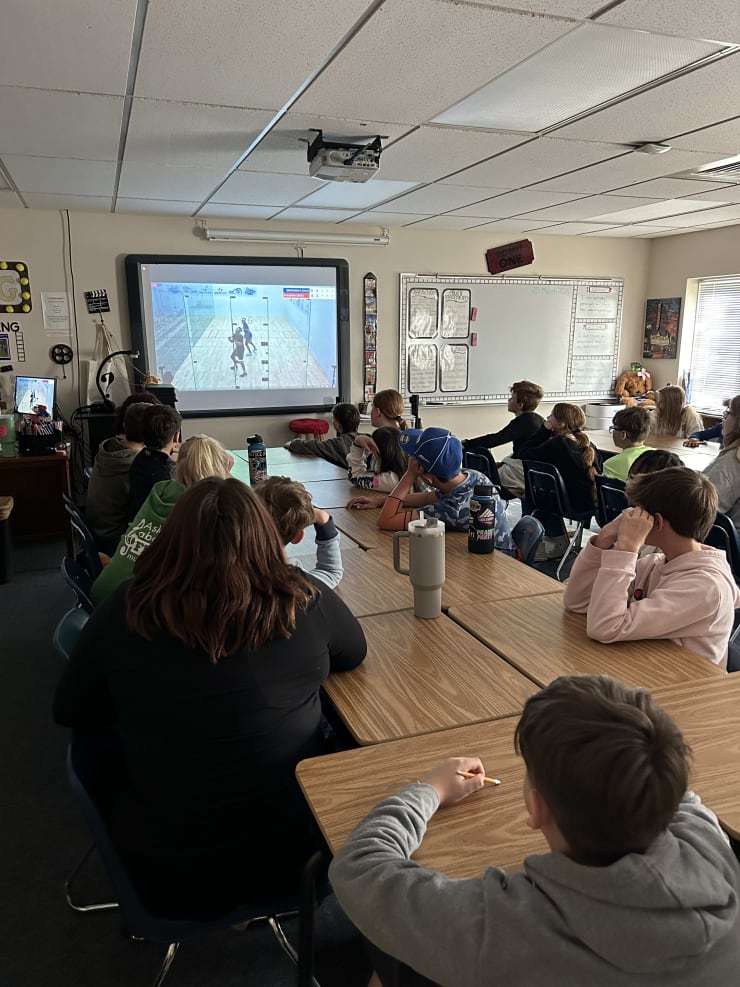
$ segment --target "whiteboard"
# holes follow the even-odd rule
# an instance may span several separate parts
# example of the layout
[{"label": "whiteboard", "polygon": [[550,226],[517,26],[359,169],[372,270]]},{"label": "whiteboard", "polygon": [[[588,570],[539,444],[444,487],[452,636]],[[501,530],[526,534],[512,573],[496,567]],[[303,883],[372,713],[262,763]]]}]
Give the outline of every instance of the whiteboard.
[{"label": "whiteboard", "polygon": [[527,378],[541,385],[547,399],[592,399],[610,396],[618,367],[624,281],[613,278],[504,278],[400,274],[400,338],[399,389],[404,396],[419,394],[421,403],[453,405],[493,403],[507,400],[512,382]]}]

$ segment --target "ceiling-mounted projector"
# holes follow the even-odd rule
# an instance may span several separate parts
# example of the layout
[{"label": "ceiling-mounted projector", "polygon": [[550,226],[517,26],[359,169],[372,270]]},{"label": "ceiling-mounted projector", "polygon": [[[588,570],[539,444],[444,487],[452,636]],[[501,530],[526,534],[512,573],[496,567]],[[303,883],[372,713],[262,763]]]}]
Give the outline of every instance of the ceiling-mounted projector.
[{"label": "ceiling-mounted projector", "polygon": [[369,144],[351,144],[324,140],[322,130],[316,130],[316,135],[309,144],[307,154],[310,176],[325,181],[346,181],[364,183],[373,177],[379,169],[379,162],[382,151],[381,136],[376,136]]}]

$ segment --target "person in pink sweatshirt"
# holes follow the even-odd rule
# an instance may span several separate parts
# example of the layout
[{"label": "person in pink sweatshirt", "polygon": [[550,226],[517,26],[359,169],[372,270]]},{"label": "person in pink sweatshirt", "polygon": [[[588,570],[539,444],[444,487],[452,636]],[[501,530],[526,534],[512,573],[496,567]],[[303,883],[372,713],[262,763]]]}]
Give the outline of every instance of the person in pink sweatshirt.
[{"label": "person in pink sweatshirt", "polygon": [[[725,668],[735,609],[740,607],[740,595],[724,552],[702,544],[717,514],[717,491],[704,475],[682,466],[638,476],[628,482],[626,490],[630,507],[593,537],[575,562],[563,597],[566,610],[587,614],[587,636],[604,643],[646,639],[667,638]],[[661,552],[638,559],[638,551],[645,544],[655,546]]]}]

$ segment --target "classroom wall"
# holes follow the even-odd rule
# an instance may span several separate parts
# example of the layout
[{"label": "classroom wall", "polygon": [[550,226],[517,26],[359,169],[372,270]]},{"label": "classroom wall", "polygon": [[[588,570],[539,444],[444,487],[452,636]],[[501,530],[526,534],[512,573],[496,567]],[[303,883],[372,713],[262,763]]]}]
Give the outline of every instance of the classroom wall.
[{"label": "classroom wall", "polygon": [[[648,298],[682,297],[679,351],[684,338],[684,324],[692,326],[695,300],[695,286],[686,284],[690,280],[704,277],[740,274],[740,225],[653,239],[648,281]],[[657,360],[645,361],[645,366],[651,371],[655,386],[679,382],[681,370],[688,365],[688,353],[682,358],[679,352],[679,359],[671,361]]]},{"label": "classroom wall", "polygon": [[[170,253],[296,256],[290,244],[237,244],[205,242],[192,219],[180,217],[70,212],[72,271],[66,259],[64,215],[54,211],[2,209],[0,213],[0,259],[21,259],[29,266],[34,306],[32,314],[18,319],[25,335],[27,362],[13,365],[29,374],[60,374],[48,356],[51,345],[62,340],[44,333],[39,292],[71,290],[73,273],[79,338],[68,341],[83,360],[93,359],[96,320],[85,311],[84,290],[107,288],[112,309],[105,322],[125,348],[129,343],[123,262],[127,253]],[[308,245],[305,257],[343,257],[349,261],[351,278],[352,374],[350,399],[357,402],[362,396],[362,277],[370,270],[378,276],[378,388],[398,387],[399,273],[484,274],[484,250],[517,237],[483,232],[443,232],[393,228],[390,247]],[[624,366],[640,358],[643,316],[653,241],[616,238],[532,236],[536,263],[520,273],[548,276],[624,277],[625,282],[621,361]],[[268,444],[278,444],[290,437],[286,415],[254,418],[201,419],[186,423],[185,432],[208,431],[229,447],[242,447],[247,433],[260,430]],[[424,425],[445,424],[463,437],[502,426],[509,418],[504,405],[454,409],[425,409]],[[69,380],[60,384],[59,400],[67,415],[77,404],[76,362],[66,367]],[[218,225],[257,229],[263,225],[254,220],[218,220]],[[326,226],[289,224],[284,228],[326,231]],[[351,225],[351,232],[377,232],[377,228]],[[527,377],[527,366],[521,366],[521,377]]]}]

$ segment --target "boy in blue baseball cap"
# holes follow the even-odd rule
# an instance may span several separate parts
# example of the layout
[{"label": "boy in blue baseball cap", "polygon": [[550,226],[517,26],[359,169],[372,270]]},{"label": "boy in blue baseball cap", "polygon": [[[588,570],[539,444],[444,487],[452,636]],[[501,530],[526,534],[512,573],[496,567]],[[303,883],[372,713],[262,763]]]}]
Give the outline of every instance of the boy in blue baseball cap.
[{"label": "boy in blue baseball cap", "polygon": [[[411,520],[419,519],[419,510],[423,510],[426,517],[434,517],[443,521],[448,530],[467,531],[470,517],[469,504],[476,485],[490,485],[490,480],[483,474],[475,470],[462,468],[462,443],[447,428],[429,427],[425,429],[405,429],[399,433],[399,444],[409,457],[408,468],[382,505],[377,524],[382,530],[405,530]],[[494,546],[498,549],[513,553],[513,544],[503,504],[494,489],[495,523]],[[348,506],[360,509],[377,506],[377,499],[361,497],[350,501]],[[433,489],[423,492],[415,492],[414,487],[417,478],[421,478]]]}]

